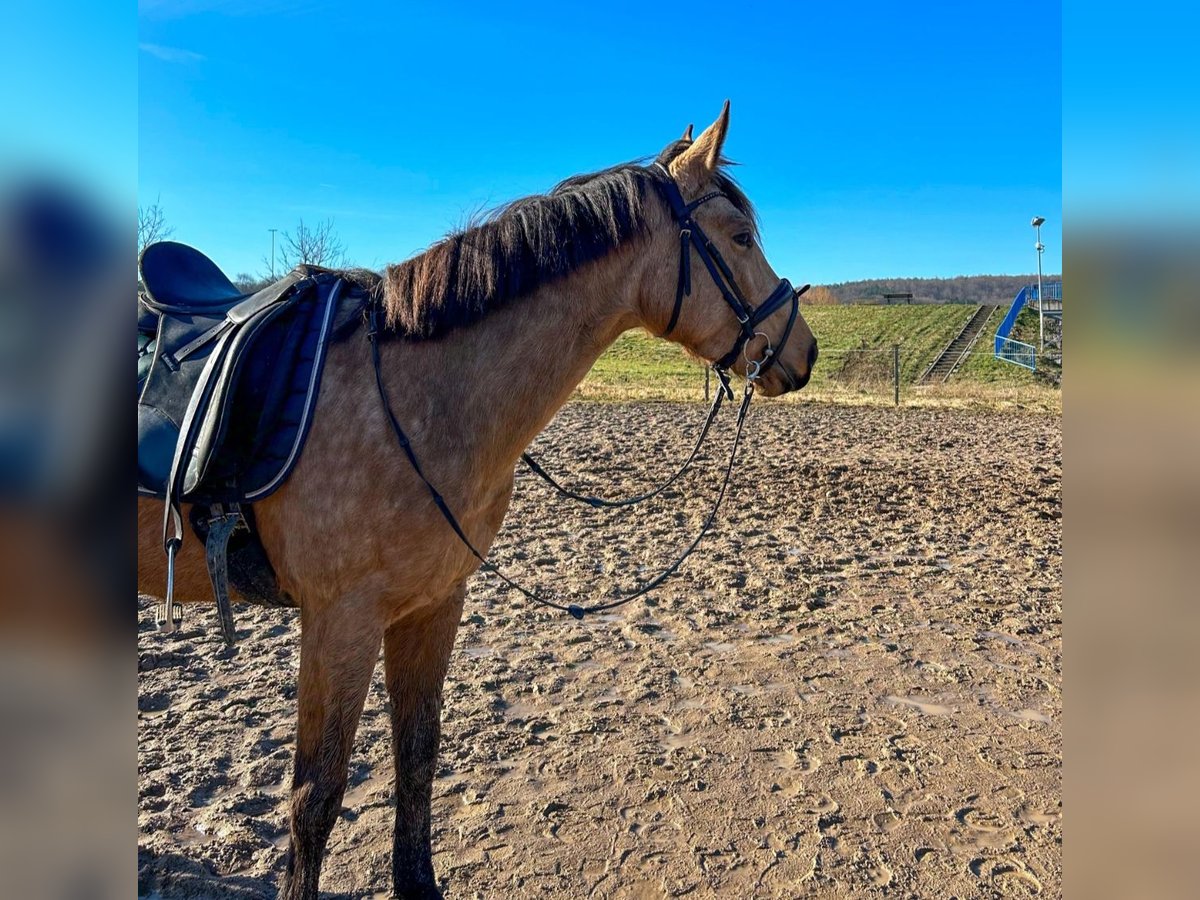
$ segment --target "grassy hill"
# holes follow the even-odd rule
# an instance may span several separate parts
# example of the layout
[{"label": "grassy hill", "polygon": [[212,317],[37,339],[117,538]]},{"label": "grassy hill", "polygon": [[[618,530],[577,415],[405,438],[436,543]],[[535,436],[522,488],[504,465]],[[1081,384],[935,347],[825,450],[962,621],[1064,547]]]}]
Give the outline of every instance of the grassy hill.
[{"label": "grassy hill", "polygon": [[[1005,311],[1001,306],[989,320],[970,357],[948,385],[917,385],[917,379],[974,313],[974,305],[877,306],[876,305],[802,306],[802,312],[819,341],[820,358],[809,386],[798,396],[801,401],[814,399],[856,403],[890,403],[892,399],[892,344],[899,344],[902,399],[905,403],[1061,408],[1060,393],[1037,376],[993,358],[991,338]],[[703,400],[704,368],[679,347],[638,331],[623,335],[601,358],[575,394],[580,399],[606,401],[629,400]],[[1018,322],[1018,331],[1028,323]]]},{"label": "grassy hill", "polygon": [[893,376],[892,345],[900,344],[900,376],[902,385],[915,382],[940,351],[952,340],[974,313],[975,307],[966,305],[892,306],[849,305],[845,306],[803,307],[803,315],[818,339],[823,366],[819,363],[811,383],[815,388],[829,382],[854,383],[880,378],[890,383]]},{"label": "grassy hill", "polygon": [[[1023,368],[997,360],[993,353],[993,337],[1007,311],[1008,307],[997,307],[987,322],[973,352],[963,364],[954,377],[959,380],[994,386],[1024,387],[1049,384],[1047,377],[1060,374],[1058,367],[1049,361],[1038,361],[1039,368],[1046,370],[1035,374]],[[1034,309],[1027,307],[1022,310],[1014,324],[1010,337],[1037,347],[1038,342],[1038,315]]]}]

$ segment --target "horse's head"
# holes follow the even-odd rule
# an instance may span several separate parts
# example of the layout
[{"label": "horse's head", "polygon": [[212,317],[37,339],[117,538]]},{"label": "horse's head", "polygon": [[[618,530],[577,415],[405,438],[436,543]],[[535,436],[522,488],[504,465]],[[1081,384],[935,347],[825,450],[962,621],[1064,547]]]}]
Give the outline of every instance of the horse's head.
[{"label": "horse's head", "polygon": [[646,328],[679,343],[706,361],[754,379],[762,392],[773,397],[805,386],[817,357],[817,342],[798,310],[798,298],[789,282],[781,278],[768,263],[760,244],[754,211],[743,193],[722,169],[722,149],[728,131],[729,105],[727,101],[718,119],[693,141],[690,126],[681,139],[666,147],[653,167],[664,197],[666,217],[663,227],[655,230],[651,263],[640,301]]}]

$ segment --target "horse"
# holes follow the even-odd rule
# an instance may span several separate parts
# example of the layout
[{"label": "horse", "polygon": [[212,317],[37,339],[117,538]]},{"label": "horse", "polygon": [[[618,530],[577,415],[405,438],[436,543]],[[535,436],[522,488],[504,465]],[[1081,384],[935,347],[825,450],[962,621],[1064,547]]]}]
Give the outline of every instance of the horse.
[{"label": "horse", "polygon": [[[440,735],[442,688],[463,606],[466,582],[481,564],[466,542],[485,555],[503,521],[513,488],[515,464],[606,348],[622,333],[639,327],[681,345],[695,357],[742,377],[765,397],[803,388],[816,360],[816,339],[798,311],[798,293],[771,268],[761,248],[755,208],[730,175],[722,152],[730,124],[728,101],[717,119],[693,140],[690,127],[649,165],[639,161],[568,179],[548,193],[512,202],[477,224],[452,233],[419,256],[386,268],[379,286],[378,366],[361,340],[343,339],[329,348],[319,400],[305,447],[286,485],[254,507],[257,531],[282,588],[298,605],[301,624],[296,743],[290,800],[290,844],[279,893],[286,900],[316,900],[323,856],[345,792],[352,743],[381,644],[392,720],[396,810],[392,857],[394,897],[441,898],[431,853],[431,795]],[[166,581],[160,503],[139,497],[139,591],[154,595]],[[174,576],[177,595],[186,602],[205,598],[210,590],[202,545],[193,539],[179,551]],[[414,466],[406,463],[381,396],[384,391],[428,482],[437,486],[464,535],[456,535]]]}]

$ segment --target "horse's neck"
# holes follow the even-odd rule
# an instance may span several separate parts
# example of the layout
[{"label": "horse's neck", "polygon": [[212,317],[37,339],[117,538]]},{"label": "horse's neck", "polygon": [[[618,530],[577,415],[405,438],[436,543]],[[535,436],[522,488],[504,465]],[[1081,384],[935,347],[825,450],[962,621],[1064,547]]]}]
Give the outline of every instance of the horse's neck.
[{"label": "horse's neck", "polygon": [[422,351],[417,364],[426,368],[421,377],[435,394],[428,408],[453,423],[454,445],[476,476],[487,480],[491,474],[510,474],[520,454],[562,406],[596,360],[621,333],[639,324],[635,294],[639,254],[627,249],[588,266],[494,312],[473,325],[453,332],[442,340],[419,345]]}]

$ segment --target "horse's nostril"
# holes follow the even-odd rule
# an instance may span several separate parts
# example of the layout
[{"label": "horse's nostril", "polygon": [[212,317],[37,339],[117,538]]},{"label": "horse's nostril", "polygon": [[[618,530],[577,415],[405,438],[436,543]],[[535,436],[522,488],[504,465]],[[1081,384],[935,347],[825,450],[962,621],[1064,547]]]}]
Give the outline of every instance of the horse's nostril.
[{"label": "horse's nostril", "polygon": [[808,362],[809,370],[811,371],[817,360],[818,356],[818,347],[816,339],[814,338],[808,354]]}]

